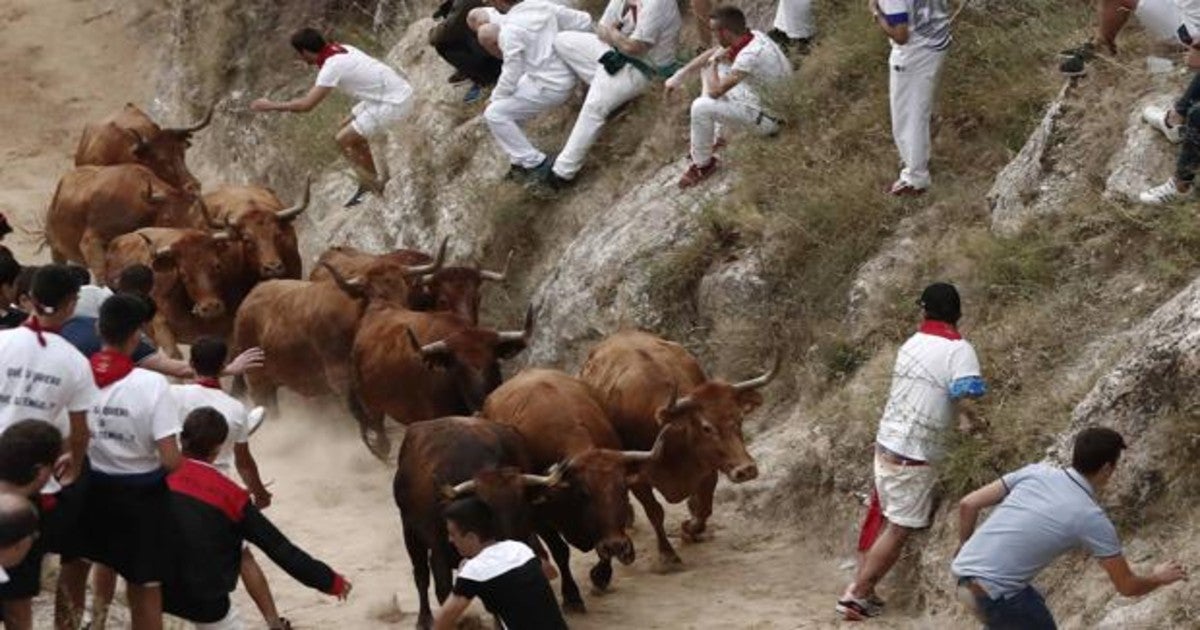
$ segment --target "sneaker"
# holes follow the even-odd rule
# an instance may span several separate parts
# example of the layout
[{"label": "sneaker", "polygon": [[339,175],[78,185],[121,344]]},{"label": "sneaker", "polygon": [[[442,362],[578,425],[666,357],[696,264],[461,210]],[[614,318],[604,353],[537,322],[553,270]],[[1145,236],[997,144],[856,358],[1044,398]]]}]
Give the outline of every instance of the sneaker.
[{"label": "sneaker", "polygon": [[463,98],[463,104],[472,104],[480,100],[483,96],[484,87],[474,82]]},{"label": "sneaker", "polygon": [[372,191],[365,184],[359,184],[359,185],[354,193],[343,205],[343,207],[348,208],[358,206],[363,202],[367,195],[371,194]]},{"label": "sneaker", "polygon": [[1171,143],[1177,144],[1181,142],[1181,125],[1171,126],[1167,123],[1167,118],[1171,110],[1167,108],[1155,106],[1146,106],[1142,111],[1142,119],[1156,129],[1162,132]]},{"label": "sneaker", "polygon": [[850,621],[862,621],[870,618],[879,616],[883,610],[872,607],[870,603],[864,599],[851,598],[842,599],[838,601],[835,607],[835,611],[845,620]]},{"label": "sneaker", "polygon": [[902,179],[898,179],[888,188],[888,193],[896,197],[911,196],[919,196],[927,193],[927,188],[923,187],[917,187]]},{"label": "sneaker", "polygon": [[1061,74],[1068,77],[1079,77],[1086,75],[1086,63],[1084,57],[1080,56],[1072,56],[1061,62],[1059,68]]},{"label": "sneaker", "polygon": [[533,169],[520,166],[516,164],[511,164],[509,170],[503,178],[505,181],[520,182],[529,180],[533,173]]},{"label": "sneaker", "polygon": [[1176,184],[1176,180],[1172,177],[1163,184],[1152,188],[1141,193],[1138,198],[1141,203],[1148,205],[1160,206],[1172,203],[1193,195],[1194,187],[1189,187],[1188,191],[1180,191]]},{"label": "sneaker", "polygon": [[706,165],[701,166],[691,163],[678,182],[679,188],[686,189],[697,185],[712,175],[717,170],[719,163],[718,159],[714,156]]},{"label": "sneaker", "polygon": [[262,425],[266,416],[265,407],[257,406],[249,411],[247,414],[247,435],[253,435]]},{"label": "sneaker", "polygon": [[457,71],[448,78],[448,83],[453,84],[461,83],[469,80],[467,76],[461,71]]},{"label": "sneaker", "polygon": [[1095,59],[1098,49],[1094,41],[1088,41],[1075,47],[1066,49],[1059,52],[1060,58],[1068,59],[1077,57],[1086,62]]}]

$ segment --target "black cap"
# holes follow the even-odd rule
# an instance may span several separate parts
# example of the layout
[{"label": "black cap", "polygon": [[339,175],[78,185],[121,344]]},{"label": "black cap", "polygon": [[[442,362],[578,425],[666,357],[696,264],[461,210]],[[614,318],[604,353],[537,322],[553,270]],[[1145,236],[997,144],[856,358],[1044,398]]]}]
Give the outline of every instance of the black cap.
[{"label": "black cap", "polygon": [[961,305],[959,293],[953,285],[947,283],[940,282],[931,284],[924,289],[917,303],[924,308],[927,318],[953,324],[957,323],[961,315]]}]

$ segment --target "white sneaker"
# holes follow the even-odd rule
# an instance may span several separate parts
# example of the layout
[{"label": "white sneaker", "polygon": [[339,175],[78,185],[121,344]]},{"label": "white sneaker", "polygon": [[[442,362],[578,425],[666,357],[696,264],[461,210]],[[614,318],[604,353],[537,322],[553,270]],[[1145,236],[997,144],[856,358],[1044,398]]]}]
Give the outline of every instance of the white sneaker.
[{"label": "white sneaker", "polygon": [[1167,108],[1155,106],[1146,106],[1142,111],[1142,118],[1146,122],[1163,133],[1166,138],[1172,143],[1177,144],[1181,142],[1181,130],[1179,125],[1171,126],[1167,125],[1167,117],[1171,110]]},{"label": "white sneaker", "polygon": [[1172,176],[1166,183],[1152,188],[1143,192],[1139,196],[1139,201],[1144,204],[1159,206],[1168,204],[1193,196],[1194,187],[1190,188],[1186,192],[1182,192],[1177,189],[1175,180]]}]

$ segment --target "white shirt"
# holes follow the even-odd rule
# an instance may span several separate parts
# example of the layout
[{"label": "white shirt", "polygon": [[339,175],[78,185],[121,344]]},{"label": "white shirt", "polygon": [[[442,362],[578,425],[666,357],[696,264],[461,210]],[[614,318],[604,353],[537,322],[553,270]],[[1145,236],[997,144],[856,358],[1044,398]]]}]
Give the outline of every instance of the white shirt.
[{"label": "white shirt", "polygon": [[135,367],[126,377],[101,389],[89,417],[91,437],[88,453],[92,469],[115,475],[128,475],[152,472],[161,468],[156,441],[180,433],[180,417],[178,404],[171,392],[169,382],[160,374]]},{"label": "white shirt", "polygon": [[20,327],[0,332],[0,433],[16,422],[28,419],[40,420],[56,425],[65,437],[70,431],[67,412],[88,412],[97,394],[89,363],[77,349],[59,335],[47,332],[42,333],[47,345],[42,347],[33,331],[25,327]]},{"label": "white shirt", "polygon": [[113,291],[107,288],[89,284],[90,285],[83,285],[80,289],[76,306],[74,312],[74,316],[98,318],[100,307],[105,300],[114,295]]},{"label": "white shirt", "polygon": [[954,414],[950,391],[951,384],[957,379],[981,375],[978,359],[972,346],[966,340],[952,340],[944,337],[918,332],[900,347],[894,369],[890,394],[878,429],[877,442],[891,451],[909,458],[925,461],[935,461],[942,455],[946,430],[950,427]]},{"label": "white shirt", "polygon": [[940,51],[949,47],[951,41],[950,18],[947,0],[878,0],[879,9],[889,24],[907,23],[910,36],[907,43],[903,46],[893,41],[893,47],[900,48],[924,47]]},{"label": "white shirt", "polygon": [[601,23],[616,27],[623,35],[635,40],[653,45],[643,59],[654,66],[666,66],[674,62],[682,21],[677,2],[673,0],[637,0],[636,10],[633,2],[629,0],[610,0],[601,18]]},{"label": "white shirt", "polygon": [[330,56],[319,70],[315,84],[320,87],[335,88],[361,101],[399,105],[405,103],[412,96],[413,90],[410,84],[390,66],[364,53],[355,47],[342,44],[347,52]]},{"label": "white shirt", "polygon": [[493,98],[509,97],[515,92],[518,80],[523,76],[540,88],[553,91],[568,91],[577,83],[574,74],[555,52],[553,47],[555,36],[559,31],[590,31],[592,27],[591,17],[588,13],[543,0],[523,0],[505,14],[499,36],[499,43],[504,59],[502,72],[493,91]]},{"label": "white shirt", "polygon": [[230,431],[213,465],[231,479],[234,468],[234,459],[233,448],[234,444],[244,444],[249,441],[247,411],[241,402],[219,389],[207,387],[198,384],[172,385],[171,390],[179,405],[181,423],[191,411],[201,407],[212,407],[223,415]]},{"label": "white shirt", "polygon": [[741,81],[726,93],[725,97],[732,101],[743,103],[756,107],[761,107],[760,90],[789,77],[793,71],[792,66],[785,53],[771,38],[758,31],[752,31],[753,38],[745,47],[740,50],[731,64],[723,60],[718,67],[719,74],[723,76],[732,71],[737,71],[746,75]]},{"label": "white shirt", "polygon": [[1183,22],[1183,25],[1196,44],[1200,44],[1200,0],[1174,0]]}]

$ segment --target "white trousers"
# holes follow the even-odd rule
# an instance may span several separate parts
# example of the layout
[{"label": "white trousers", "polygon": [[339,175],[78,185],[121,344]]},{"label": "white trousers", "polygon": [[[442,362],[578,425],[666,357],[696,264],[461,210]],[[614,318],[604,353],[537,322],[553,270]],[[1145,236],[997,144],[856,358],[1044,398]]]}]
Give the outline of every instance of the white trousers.
[{"label": "white trousers", "polygon": [[592,33],[576,32],[561,32],[555,38],[555,50],[576,76],[590,85],[584,102],[568,140],[555,161],[553,172],[563,179],[572,179],[579,171],[588,151],[596,139],[608,115],[619,106],[641,94],[651,85],[651,80],[631,65],[627,65],[615,75],[609,75],[600,64],[598,59],[611,49]]},{"label": "white trousers", "polygon": [[812,9],[812,0],[779,0],[775,17],[773,27],[783,32],[791,39],[805,39],[813,37],[816,32]]},{"label": "white trousers", "polygon": [[523,77],[517,84],[515,91],[510,96],[493,100],[485,109],[484,118],[496,142],[509,157],[511,163],[526,168],[534,168],[545,160],[546,154],[532,145],[521,126],[525,122],[551,109],[562,105],[570,96],[573,89],[557,90],[546,89]]},{"label": "white trousers", "polygon": [[764,115],[760,109],[747,104],[728,100],[724,98],[716,99],[706,96],[702,96],[692,101],[690,121],[691,155],[693,164],[704,166],[713,158],[712,146],[723,125],[732,125],[749,129],[760,135],[770,135],[777,132],[779,127],[776,121]]},{"label": "white trousers", "polygon": [[899,179],[916,188],[927,188],[930,184],[928,165],[930,154],[930,124],[938,78],[946,53],[921,46],[908,47],[894,47],[889,61],[890,71],[890,103],[893,135],[903,166]]}]

